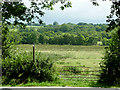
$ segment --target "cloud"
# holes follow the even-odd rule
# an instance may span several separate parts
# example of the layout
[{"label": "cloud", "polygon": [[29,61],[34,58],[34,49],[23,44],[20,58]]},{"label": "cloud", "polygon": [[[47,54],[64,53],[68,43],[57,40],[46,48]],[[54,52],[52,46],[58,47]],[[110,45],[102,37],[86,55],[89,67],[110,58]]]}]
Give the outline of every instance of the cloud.
[{"label": "cloud", "polygon": [[[93,23],[105,23],[106,19],[106,16],[109,15],[110,11],[111,2],[109,1],[107,1],[97,0],[100,6],[94,6],[91,1],[92,0],[71,0],[72,4],[72,8],[67,8],[62,11],[60,8],[61,4],[59,3],[58,3],[52,7],[54,7],[54,10],[50,11],[52,10],[42,10],[45,12],[45,16],[40,18],[44,21],[44,22],[48,24],[52,24],[55,21],[59,22],[60,24],[65,23],[71,22],[73,23],[77,23],[81,21]],[[29,5],[28,0],[23,0],[28,7]]]}]

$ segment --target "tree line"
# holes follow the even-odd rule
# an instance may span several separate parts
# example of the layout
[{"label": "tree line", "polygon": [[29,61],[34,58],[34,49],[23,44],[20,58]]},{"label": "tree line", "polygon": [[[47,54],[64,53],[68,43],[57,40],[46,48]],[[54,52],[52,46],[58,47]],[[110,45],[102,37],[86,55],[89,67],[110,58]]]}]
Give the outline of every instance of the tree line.
[{"label": "tree line", "polygon": [[[75,24],[69,23],[60,25],[56,22],[53,22],[53,24],[45,25],[47,24],[41,24],[43,25],[36,24],[28,25],[26,29],[22,29],[18,27],[10,26],[9,28],[13,29],[14,27],[14,30],[11,30],[10,35],[11,41],[19,41],[18,45],[19,44],[32,44],[33,42],[39,44],[39,43],[44,44],[53,44],[62,45],[66,44],[73,45],[98,45],[96,44],[104,45],[108,45],[109,39],[112,37],[107,33],[105,31],[108,26],[105,24],[94,24],[90,23],[90,24],[85,23],[81,23]],[[14,37],[11,37],[12,36]],[[102,43],[99,43],[100,42]]]}]

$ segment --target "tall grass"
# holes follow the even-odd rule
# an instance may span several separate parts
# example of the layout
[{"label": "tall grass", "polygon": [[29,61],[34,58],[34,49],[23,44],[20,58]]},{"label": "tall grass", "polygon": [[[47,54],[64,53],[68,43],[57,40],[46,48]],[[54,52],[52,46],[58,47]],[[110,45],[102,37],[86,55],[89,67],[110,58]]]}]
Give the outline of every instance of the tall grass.
[{"label": "tall grass", "polygon": [[[104,51],[104,46],[85,46],[69,45],[35,45],[35,51],[38,52],[42,52],[40,53],[47,56],[45,57],[49,57],[53,58],[53,61],[55,61],[54,65],[56,66],[56,70],[59,71],[65,66],[80,66],[93,67],[94,71],[95,70],[97,69],[94,67],[99,67],[99,64],[102,59],[101,58],[103,57]],[[75,79],[76,80],[65,80],[59,79],[59,80],[51,82],[32,83],[22,84],[24,86],[66,86],[85,87],[96,86],[94,85],[99,86],[96,82],[90,81],[83,81]],[[32,51],[32,45],[18,45],[16,46],[20,49],[24,49],[20,52],[24,51],[28,52]]]},{"label": "tall grass", "polygon": [[[99,67],[99,63],[102,59],[100,58],[103,57],[104,51],[104,46],[85,46],[69,45],[36,45],[35,50],[39,52],[43,53],[49,56],[52,56],[56,58],[55,60],[58,67],[61,67],[66,65],[70,65],[75,66],[80,64],[91,67]],[[32,45],[19,45],[16,47],[21,48],[25,51],[28,51],[26,52],[32,51]]]}]

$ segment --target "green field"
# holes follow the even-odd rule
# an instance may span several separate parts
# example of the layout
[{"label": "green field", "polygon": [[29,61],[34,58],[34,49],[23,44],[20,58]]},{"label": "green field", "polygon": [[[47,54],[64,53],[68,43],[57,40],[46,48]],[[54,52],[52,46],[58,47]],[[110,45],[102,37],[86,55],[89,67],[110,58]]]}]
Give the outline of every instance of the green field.
[{"label": "green field", "polygon": [[[56,57],[55,60],[56,66],[60,67],[61,66],[75,66],[84,65],[88,67],[99,67],[99,64],[102,59],[102,58],[104,55],[104,47],[106,46],[82,46],[66,45],[35,45],[35,49],[36,53],[37,51],[45,54],[49,56],[53,56]],[[20,49],[24,49],[21,51],[32,51],[32,45],[18,45],[16,46]]]},{"label": "green field", "polygon": [[[62,66],[82,66],[80,65],[87,67],[92,67],[95,71],[97,66],[98,68],[99,66],[100,61],[101,63],[102,58],[104,55],[104,47],[106,46],[81,46],[65,45],[35,45],[35,51],[42,52],[40,53],[47,56],[45,57],[51,57],[55,62],[56,68],[57,66],[56,71],[64,67]],[[35,86],[48,87],[98,87],[115,88],[120,86],[107,86],[106,84],[102,84],[98,83],[95,81],[87,81],[89,80],[84,81],[83,79],[79,78],[71,79],[70,77],[70,80],[65,80],[64,78],[58,78],[58,80],[54,81],[39,82],[35,82],[23,83],[15,85],[15,87],[18,86],[26,86],[24,87],[32,86],[37,87]],[[20,52],[25,51],[29,52],[33,50],[33,45],[17,45],[17,49],[18,48]],[[73,74],[71,76],[74,75],[76,78],[77,76],[77,74],[76,73],[72,72],[67,73],[69,74]],[[59,73],[57,74],[61,77],[63,75],[58,71]],[[4,85],[4,87],[13,86],[11,85]],[[93,74],[91,73],[86,73],[89,74]],[[80,74],[84,74],[84,71],[83,73]],[[76,76],[75,76],[74,74],[76,74]],[[83,76],[84,78],[84,75]]]},{"label": "green field", "polygon": [[[59,70],[61,70],[65,67],[63,66],[79,66],[92,67],[94,71],[98,69],[95,67],[99,67],[99,63],[101,62],[102,58],[104,55],[104,47],[106,46],[84,46],[68,45],[35,45],[35,51],[38,52],[42,52],[40,53],[47,56],[45,57],[51,57],[55,62],[56,70],[60,73]],[[115,87],[120,87],[118,86],[108,86],[105,84],[100,84],[95,81],[85,81],[82,79],[78,78],[72,79],[70,77],[70,80],[66,80],[63,78],[59,78],[59,80],[50,82],[39,82],[41,83],[34,82],[23,84],[19,84],[15,86],[36,86],[49,87],[53,86],[66,87],[110,87],[114,88]],[[24,45],[23,44],[21,45],[17,45],[17,49],[18,48],[20,52],[24,51],[28,52],[33,51],[33,45],[28,44]],[[69,72],[71,75],[71,73],[74,74],[74,72]],[[62,74],[58,74],[61,77]],[[94,74],[92,73],[86,73],[89,74]],[[84,74],[84,71],[83,73],[80,74]],[[84,70],[83,68],[82,70]],[[89,72],[89,69],[88,70]],[[83,76],[84,78],[84,75]]]}]

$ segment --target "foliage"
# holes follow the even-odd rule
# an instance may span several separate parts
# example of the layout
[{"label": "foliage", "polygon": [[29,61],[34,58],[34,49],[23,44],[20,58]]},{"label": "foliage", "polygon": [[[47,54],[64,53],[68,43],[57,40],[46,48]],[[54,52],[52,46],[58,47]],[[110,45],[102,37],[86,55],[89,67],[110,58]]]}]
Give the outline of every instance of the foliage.
[{"label": "foliage", "polygon": [[[54,6],[57,2],[58,3],[59,0],[55,1],[50,1],[52,2],[47,1],[43,2],[45,1],[39,1],[39,3],[38,3],[31,1],[30,0],[31,4],[29,8],[23,4],[20,0],[20,2],[11,2],[13,1],[9,2],[4,1],[1,3],[2,9],[1,7],[2,13],[2,20],[3,26],[2,43],[3,41],[2,49],[3,47],[2,52],[2,57],[4,58],[11,55],[9,55],[10,51],[10,50],[13,44],[13,41],[11,45],[11,42],[9,43],[10,40],[9,39],[7,36],[7,35],[9,31],[8,27],[10,27],[7,25],[18,25],[22,28],[25,28],[26,25],[25,22],[30,23],[28,24],[35,23],[34,19],[36,18],[38,20],[39,24],[41,24],[44,22],[39,18],[42,17],[44,15],[44,11],[43,13],[42,9],[48,9],[53,10],[53,4]],[[61,7],[62,11],[64,8],[71,7],[71,2],[67,1],[63,1],[63,2],[61,1],[62,6]]]},{"label": "foliage", "polygon": [[112,2],[111,11],[109,16],[107,16],[108,20],[107,19],[108,24],[109,22],[108,27],[106,31],[114,31],[115,29],[115,33],[113,33],[113,36],[108,47],[106,47],[106,51],[103,62],[101,62],[101,67],[102,71],[101,73],[99,82],[105,83],[111,85],[115,85],[120,84],[120,76],[119,78],[120,74],[119,75],[120,71],[120,26],[119,28],[120,24],[120,0],[113,0]]},{"label": "foliage", "polygon": [[58,22],[54,21],[53,24],[54,25],[58,25]]},{"label": "foliage", "polygon": [[108,47],[106,47],[106,51],[105,55],[103,59],[104,59],[101,63],[101,68],[102,70],[99,82],[105,83],[111,85],[113,85],[120,84],[120,76],[119,78],[120,74],[120,40],[118,34],[116,32],[118,31],[118,27],[117,29],[116,27],[117,31],[116,29],[114,33],[113,34],[113,35],[112,39],[111,39]]},{"label": "foliage", "polygon": [[42,56],[40,52],[38,52],[36,53],[35,58],[35,62],[33,62],[32,56],[32,52],[23,52],[25,53],[16,51],[16,52],[12,54],[14,54],[11,58],[7,57],[3,60],[2,61],[2,82],[5,86],[7,84],[14,85],[22,83],[35,82],[48,81],[52,81],[57,79],[57,78],[54,65],[53,65],[54,63],[52,59],[52,58],[47,57],[43,55]]},{"label": "foliage", "polygon": [[[120,0],[109,0],[112,2],[111,9],[110,7],[111,11],[110,13],[107,17],[107,20],[106,20],[108,23],[108,28],[106,30],[107,32],[115,29],[115,28],[120,26]],[[91,0],[93,4],[93,5],[98,6],[99,6],[99,2],[98,4],[97,0]],[[118,37],[120,40],[120,30],[117,31]],[[102,0],[105,1],[107,0]]]},{"label": "foliage", "polygon": [[[41,1],[37,2],[37,3],[33,1],[28,1],[31,2],[30,8],[29,8],[23,4],[20,0],[20,2],[2,2],[2,8],[3,14],[2,12],[3,22],[4,24],[8,24],[11,25],[9,24],[18,25],[18,24],[21,25],[23,27],[25,26],[24,22],[31,23],[35,23],[34,19],[37,18],[38,21],[41,25],[42,21],[39,16],[43,16],[45,13],[41,10],[44,9],[53,10],[53,5],[54,5],[59,2],[59,1],[61,2],[62,5],[61,6],[62,11],[64,8],[71,7],[71,2],[64,0],[66,1],[61,1],[59,0],[55,1],[43,1],[45,0]],[[11,20],[9,19],[14,18],[13,23],[11,23]]]},{"label": "foliage", "polygon": [[[112,2],[111,11],[109,16],[107,16],[108,20],[106,21],[110,23],[108,24],[109,26],[107,30],[108,31],[110,31],[114,29],[115,28],[120,26],[120,0],[113,0]],[[118,30],[117,32],[118,34],[120,40],[120,30]]]},{"label": "foliage", "polygon": [[9,57],[10,57],[10,53],[12,48],[13,48],[13,42],[10,42],[10,40],[8,36],[9,29],[5,26],[3,24],[2,35],[2,58]]},{"label": "foliage", "polygon": [[39,36],[38,38],[39,34],[36,32],[25,32],[21,34],[20,32],[21,36],[20,36],[22,39],[20,43],[25,44],[29,44],[38,43],[38,40]]},{"label": "foliage", "polygon": [[50,44],[55,44],[62,45],[66,44],[75,45],[97,45],[97,42],[102,42],[104,46],[105,45],[109,45],[107,43],[111,37],[110,36],[110,35],[105,32],[105,30],[108,26],[104,24],[95,24],[79,23],[79,25],[68,23],[69,24],[55,25],[48,25],[38,26],[34,26],[32,23],[32,26],[27,26],[27,28],[25,29],[17,29],[16,27],[17,31],[17,32],[15,30],[15,33],[18,33],[20,34],[20,38],[22,38],[22,40],[18,43],[27,44],[32,44],[34,42],[36,43],[47,44],[45,43]]},{"label": "foliage", "polygon": [[[15,38],[16,36],[14,32],[10,32],[9,29],[9,25],[19,25],[21,29],[25,28],[25,22],[30,23],[28,24],[34,23],[34,19],[37,18],[38,22],[42,25],[42,21],[39,16],[43,16],[44,14],[44,12],[40,9],[46,8],[51,10],[54,8],[52,7],[56,2],[42,2],[42,1],[38,3],[32,2],[30,8],[26,7],[23,2],[4,2],[4,0],[1,4],[2,6],[1,10],[3,11],[2,16],[3,22],[2,20],[3,25],[2,36],[2,52],[3,62],[2,66],[3,70],[3,84],[14,84],[30,82],[34,80],[43,81],[50,81],[55,80],[54,72],[53,63],[49,58],[42,57],[41,58],[39,52],[36,56],[36,61],[33,65],[32,58],[32,53],[19,53],[14,51],[16,50],[12,48],[15,43],[16,45],[15,41],[17,41],[21,40],[21,36],[16,38]],[[33,41],[37,43],[37,39],[35,38],[38,38],[36,34],[37,33],[32,32],[28,37],[29,43],[33,43]],[[71,3],[69,2],[66,3],[66,1],[64,2],[61,1],[62,5],[61,8],[62,10],[67,7],[71,7]],[[13,40],[13,36],[14,34],[14,38]],[[36,41],[33,40],[36,39]],[[39,7],[40,6],[42,7]]]}]

